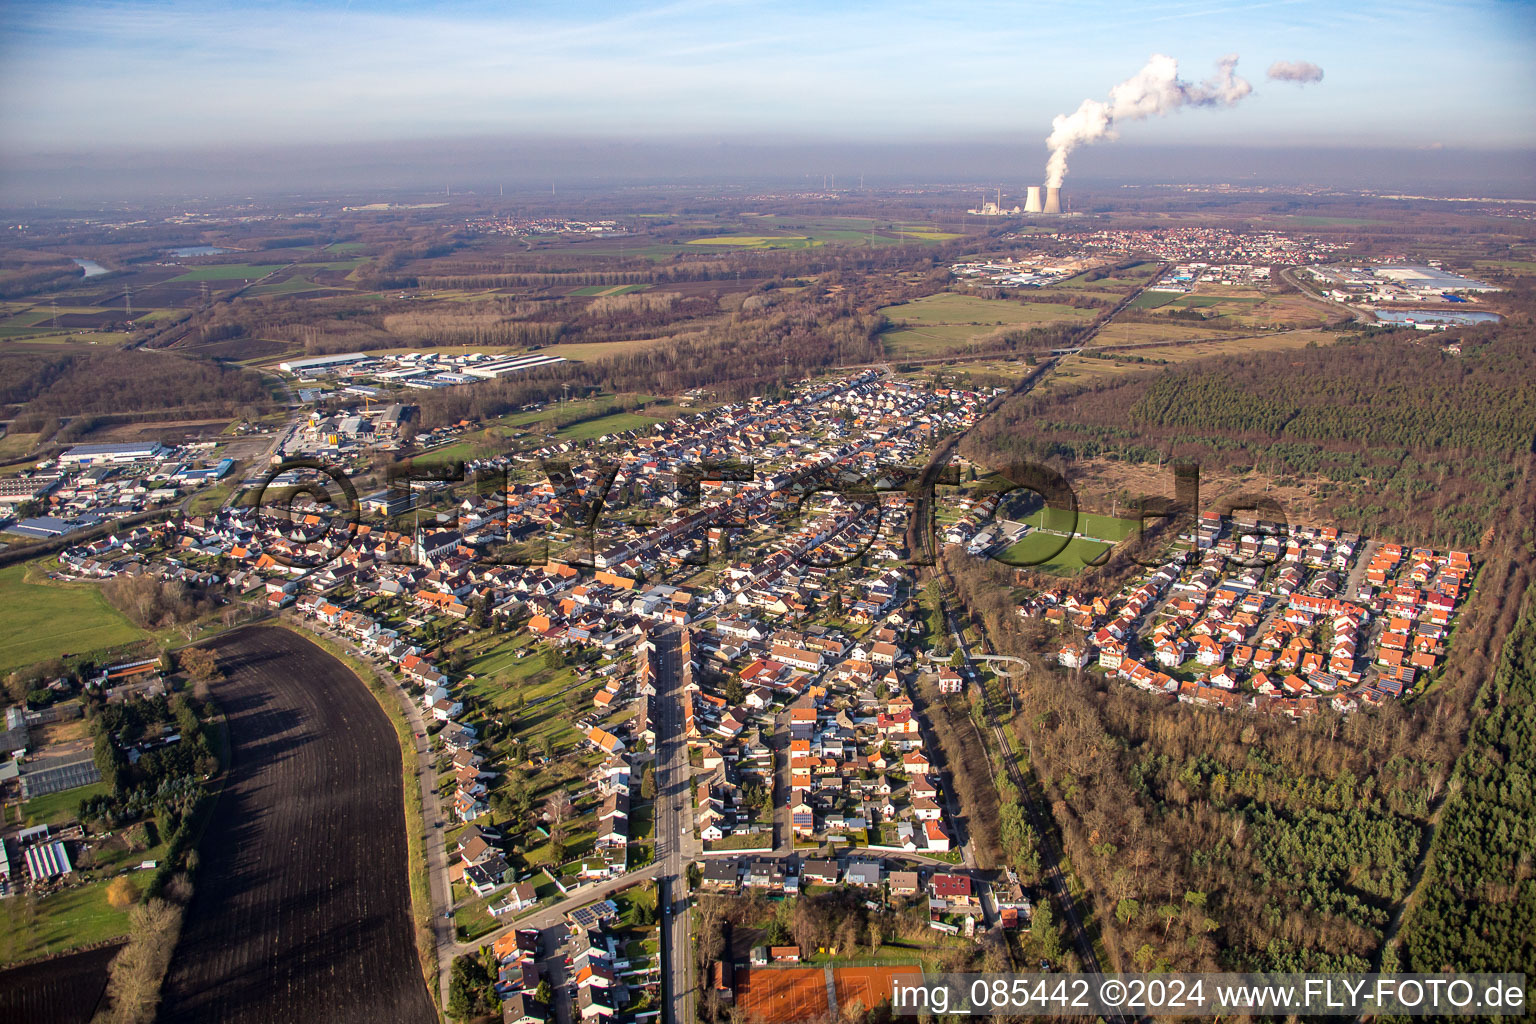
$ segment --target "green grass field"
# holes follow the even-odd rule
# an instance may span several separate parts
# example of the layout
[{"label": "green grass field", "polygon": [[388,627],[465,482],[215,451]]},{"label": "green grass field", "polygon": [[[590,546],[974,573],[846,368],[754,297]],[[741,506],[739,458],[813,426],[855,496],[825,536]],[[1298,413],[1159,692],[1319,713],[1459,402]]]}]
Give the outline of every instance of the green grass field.
[{"label": "green grass field", "polygon": [[1116,272],[1116,276],[1093,277],[1099,270],[1089,270],[1058,283],[1055,287],[1123,295],[1135,287],[1148,282],[1158,271],[1158,264],[1148,261],[1137,266]]},{"label": "green grass field", "polygon": [[148,636],[104,600],[97,586],[87,583],[26,582],[27,563],[0,570],[0,620],[6,627],[0,639],[0,673],[70,653],[81,653],[128,643]]},{"label": "green grass field", "polygon": [[555,432],[556,436],[569,440],[582,441],[594,439],[603,435],[634,429],[647,430],[658,421],[652,417],[637,413],[613,413],[611,414],[561,428]]},{"label": "green grass field", "polygon": [[22,809],[23,818],[30,825],[42,824],[59,825],[76,820],[76,810],[80,800],[108,794],[111,788],[103,781],[38,797],[25,803]]},{"label": "green grass field", "polygon": [[[12,948],[13,960],[20,960],[99,942],[128,933],[128,912],[111,909],[106,898],[108,880],[101,881],[70,888],[38,900],[35,905],[35,919],[28,924],[17,921],[18,908],[7,907],[6,918],[0,918],[0,924],[23,925],[18,929],[20,938]],[[147,884],[148,872],[139,881]],[[17,900],[6,900],[6,904],[14,904]]]},{"label": "green grass field", "polygon": [[797,233],[815,242],[878,246],[908,244],[913,242],[936,243],[967,237],[962,233],[945,231],[935,222],[894,222],[862,217],[846,217],[836,216],[804,218],[787,215],[770,214],[747,217],[744,231],[765,223],[776,230]]},{"label": "green grass field", "polygon": [[613,285],[594,285],[582,287],[573,291],[571,295],[586,297],[625,294],[642,291],[649,287],[645,284]]},{"label": "green grass field", "polygon": [[1051,302],[1020,303],[1009,300],[996,300],[945,292],[879,309],[892,322],[900,325],[881,334],[886,353],[895,359],[935,357],[963,350],[977,340],[1002,329],[1065,322],[1084,322],[1092,318],[1094,311]]},{"label": "green grass field", "polygon": [[803,235],[723,235],[689,240],[686,244],[692,246],[714,246],[770,249],[774,248],[803,249],[823,244],[820,240],[814,240]]},{"label": "green grass field", "polygon": [[188,505],[188,512],[193,515],[203,515],[211,513],[222,507],[238,484],[238,480],[230,480],[203,489],[193,496]]},{"label": "green grass field", "polygon": [[1048,302],[1022,303],[1010,300],[988,299],[948,292],[944,292],[876,310],[894,321],[903,321],[913,325],[944,325],[1003,326],[1025,325],[1060,320],[1090,319],[1093,311],[1078,309],[1069,305]]},{"label": "green grass field", "polygon": [[338,290],[330,286],[318,285],[300,275],[295,275],[277,283],[260,285],[251,289],[250,294],[255,295],[283,295],[303,292],[326,291],[333,291]]},{"label": "green grass field", "polygon": [[1205,322],[1190,322],[1173,319],[1164,319],[1154,323],[1124,322],[1117,320],[1106,324],[1094,337],[1091,347],[1103,347],[1136,345],[1161,342],[1186,342],[1219,339],[1229,339],[1241,333]]},{"label": "green grass field", "polygon": [[0,459],[18,458],[27,454],[35,448],[42,434],[34,432],[12,433],[8,432],[0,438]]},{"label": "green grass field", "polygon": [[1240,306],[1260,304],[1266,300],[1260,296],[1186,295],[1178,298],[1172,305],[1182,308],[1210,308],[1217,307],[1227,304],[1232,304]]},{"label": "green grass field", "polygon": [[[1102,541],[1118,543],[1134,535],[1138,521],[1079,511],[1075,516],[1066,510],[1044,507],[1022,520],[1032,528],[1022,539],[1005,550],[1000,557],[1003,561],[1062,576],[1073,575],[1090,565],[1099,564],[1112,546]],[[1062,541],[1069,531],[1073,534],[1063,547]]]},{"label": "green grass field", "polygon": [[1130,302],[1128,308],[1137,309],[1155,309],[1169,304],[1181,297],[1179,293],[1162,291],[1145,291]]},{"label": "green grass field", "polygon": [[224,264],[197,267],[178,277],[171,279],[171,283],[209,281],[228,281],[255,280],[284,267],[289,264],[263,265],[239,264]]},{"label": "green grass field", "polygon": [[1064,533],[1071,531],[1082,537],[1090,537],[1118,543],[1136,534],[1138,524],[1136,520],[1119,518],[1079,511],[1074,522],[1072,514],[1065,510],[1047,507],[1039,510],[1022,521],[1034,528]]},{"label": "green grass field", "polygon": [[1032,531],[1001,554],[1000,559],[1005,562],[1060,576],[1074,575],[1103,557],[1110,548],[1106,545],[1077,537],[1069,540],[1064,548],[1055,554],[1050,554],[1061,545],[1062,539],[1060,535]]},{"label": "green grass field", "polygon": [[318,262],[308,262],[299,264],[299,269],[305,271],[321,270],[342,271],[350,272],[354,270],[368,262],[368,258],[356,258],[352,259]]}]

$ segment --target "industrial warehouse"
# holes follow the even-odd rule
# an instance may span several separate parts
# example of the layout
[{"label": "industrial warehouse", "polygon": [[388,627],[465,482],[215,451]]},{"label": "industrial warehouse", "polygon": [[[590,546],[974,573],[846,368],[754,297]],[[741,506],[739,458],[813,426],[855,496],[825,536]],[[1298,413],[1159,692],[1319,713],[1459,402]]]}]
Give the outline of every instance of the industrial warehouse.
[{"label": "industrial warehouse", "polygon": [[380,387],[368,387],[361,382],[370,381],[376,385],[428,390],[495,379],[565,362],[562,356],[533,353],[504,356],[492,356],[481,353],[454,354],[413,351],[395,354],[350,353],[285,361],[278,364],[279,369],[304,381],[335,377],[348,382],[347,390],[371,399],[384,394]]}]

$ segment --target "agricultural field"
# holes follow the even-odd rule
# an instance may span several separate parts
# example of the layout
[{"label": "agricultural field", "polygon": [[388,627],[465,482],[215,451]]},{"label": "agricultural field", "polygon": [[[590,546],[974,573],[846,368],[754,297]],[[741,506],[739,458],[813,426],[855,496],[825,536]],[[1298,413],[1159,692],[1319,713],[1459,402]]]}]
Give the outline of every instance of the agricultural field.
[{"label": "agricultural field", "polygon": [[42,579],[41,562],[14,565],[0,571],[0,621],[7,625],[0,637],[0,674],[68,653],[77,654],[128,644],[148,636],[107,602],[96,585],[88,583],[66,583]]},{"label": "agricultural field", "polygon": [[961,351],[977,340],[1001,330],[1067,322],[1087,322],[1095,315],[1093,310],[1048,302],[1022,303],[1009,300],[996,300],[945,292],[877,310],[896,325],[882,335],[887,353],[894,358],[916,358],[938,356]]},{"label": "agricultural field", "polygon": [[934,364],[924,364],[906,373],[898,371],[899,375],[912,380],[931,381],[936,374],[945,381],[973,374],[983,377],[1000,377],[1016,379],[1026,376],[1037,368],[1020,357],[1008,359],[982,359],[971,361]]},{"label": "agricultural field", "polygon": [[593,297],[631,293],[646,290],[650,285],[640,284],[610,286],[602,285],[594,285],[578,288],[570,293],[575,296],[589,296]]},{"label": "agricultural field", "polygon": [[[1032,393],[1045,395],[1060,390],[1078,388],[1116,380],[1134,374],[1147,372],[1158,369],[1157,364],[1105,359],[1074,354],[1063,357],[1049,373],[1036,386]],[[1144,351],[1132,351],[1130,355],[1144,355],[1148,360],[1164,358],[1160,350],[1150,348]]]},{"label": "agricultural field", "polygon": [[1117,319],[1102,327],[1093,340],[1093,346],[1101,348],[1156,343],[1197,341],[1234,337],[1234,332],[1205,324],[1187,322],[1171,319],[1157,323],[1124,322]]},{"label": "agricultural field", "polygon": [[785,215],[767,214],[745,218],[743,234],[766,226],[777,232],[796,235],[806,239],[810,245],[837,244],[860,246],[883,246],[919,243],[934,244],[966,237],[964,231],[949,230],[935,222],[911,222],[882,220],[866,217],[797,217]]},{"label": "agricultural field", "polygon": [[254,281],[289,265],[289,263],[260,265],[246,264],[221,264],[196,267],[172,279],[170,283],[203,282],[228,282],[246,280]]},{"label": "agricultural field", "polygon": [[0,973],[0,1019],[48,1024],[93,1020],[105,993],[109,963],[122,946],[110,944],[64,957],[36,962]]},{"label": "agricultural field", "polygon": [[226,634],[214,643],[228,677],[213,692],[228,717],[233,764],[201,847],[203,866],[167,980],[159,1020],[176,1022],[303,1020],[323,1006],[330,1019],[424,1024],[436,1019],[414,948],[406,863],[405,818],[398,743],[394,728],[364,684],[340,662],[293,632],[251,626]]},{"label": "agricultural field", "polygon": [[8,432],[0,437],[0,461],[20,458],[31,452],[37,445],[41,437],[41,433],[18,433]]},{"label": "agricultural field", "polygon": [[1306,227],[1382,225],[1389,222],[1364,218],[1317,216],[1311,215],[1277,215],[1272,218],[1264,218],[1283,221],[1285,225]]},{"label": "agricultural field", "polygon": [[[1166,365],[1223,355],[1296,350],[1312,345],[1330,345],[1337,340],[1338,332],[1326,329],[1307,329],[1248,335],[1231,332],[1211,332],[1195,340],[1117,344],[1113,351],[1114,359],[1076,354],[1063,357],[1053,370],[1038,384],[1037,393],[1047,394],[1064,389],[1090,386],[1156,370]],[[1124,325],[1139,328],[1147,325]]]},{"label": "agricultural field", "polygon": [[686,244],[692,246],[717,246],[741,248],[770,249],[804,249],[824,244],[820,241],[814,240],[803,235],[722,235],[688,240]]},{"label": "agricultural field", "polygon": [[[1191,341],[1181,344],[1152,344],[1141,346],[1122,346],[1115,349],[1115,355],[1132,357],[1141,356],[1148,360],[1175,363],[1221,355],[1293,350],[1304,348],[1311,344],[1326,345],[1334,343],[1338,336],[1338,331],[1323,329],[1309,329],[1250,335],[1216,335],[1208,339]],[[1136,364],[1126,364],[1134,369]],[[1103,361],[1088,359],[1093,362]]]},{"label": "agricultural field", "polygon": [[1480,260],[1473,260],[1473,268],[1475,272],[1493,273],[1536,274],[1536,261],[1524,260]]},{"label": "agricultural field", "polygon": [[1154,261],[1148,261],[1120,270],[1114,270],[1104,265],[1082,272],[1051,287],[1085,291],[1090,294],[1097,293],[1104,296],[1123,296],[1135,288],[1149,282],[1160,270],[1161,265]]},{"label": "agricultural field", "polygon": [[1205,310],[1215,318],[1207,322],[1212,326],[1227,327],[1291,327],[1320,326],[1338,317],[1317,301],[1296,293],[1269,295],[1250,289],[1222,288],[1202,283],[1194,294],[1181,294],[1170,292],[1145,292],[1131,302],[1131,307],[1165,313],[1193,309]]},{"label": "agricultural field", "polygon": [[340,290],[331,286],[318,284],[299,274],[295,274],[280,282],[260,285],[251,289],[250,295],[290,295],[300,293],[335,291]]}]

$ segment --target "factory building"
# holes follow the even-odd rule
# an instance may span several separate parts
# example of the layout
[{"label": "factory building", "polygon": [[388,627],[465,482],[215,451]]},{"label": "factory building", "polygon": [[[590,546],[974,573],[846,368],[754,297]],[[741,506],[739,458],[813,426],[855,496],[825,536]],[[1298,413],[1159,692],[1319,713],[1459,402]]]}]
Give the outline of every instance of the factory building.
[{"label": "factory building", "polygon": [[298,375],[330,371],[348,365],[366,361],[371,357],[365,353],[355,352],[279,362],[279,369],[287,373]]},{"label": "factory building", "polygon": [[88,465],[128,463],[156,459],[167,451],[155,442],[141,443],[117,443],[83,444],[74,446],[59,456],[60,465]]},{"label": "factory building", "polygon": [[536,367],[556,364],[566,361],[564,357],[547,355],[528,355],[475,364],[466,367],[464,372],[475,377],[488,380],[526,371]]}]

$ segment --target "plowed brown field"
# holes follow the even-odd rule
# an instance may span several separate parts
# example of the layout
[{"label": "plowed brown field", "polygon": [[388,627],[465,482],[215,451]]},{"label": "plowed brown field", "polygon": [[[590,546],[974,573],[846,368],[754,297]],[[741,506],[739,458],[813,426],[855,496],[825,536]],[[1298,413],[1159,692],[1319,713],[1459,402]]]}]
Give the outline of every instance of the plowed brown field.
[{"label": "plowed brown field", "polygon": [[436,1019],[414,950],[406,864],[406,837],[398,741],[390,722],[366,687],[345,665],[294,633],[272,627],[248,627],[226,635],[214,643],[227,679],[214,687],[214,698],[228,715],[234,762],[203,842],[196,891],[168,977],[159,1020],[177,1024],[213,1021],[237,1024],[283,1021],[307,1024],[425,1024]]}]

